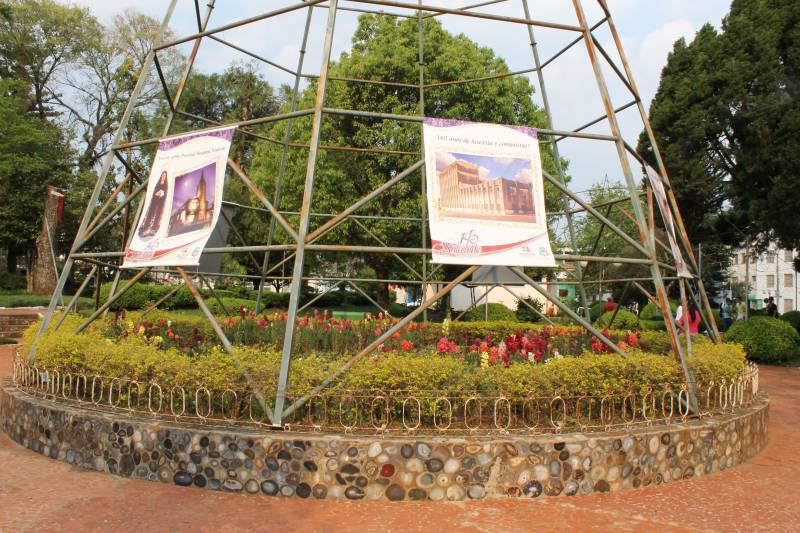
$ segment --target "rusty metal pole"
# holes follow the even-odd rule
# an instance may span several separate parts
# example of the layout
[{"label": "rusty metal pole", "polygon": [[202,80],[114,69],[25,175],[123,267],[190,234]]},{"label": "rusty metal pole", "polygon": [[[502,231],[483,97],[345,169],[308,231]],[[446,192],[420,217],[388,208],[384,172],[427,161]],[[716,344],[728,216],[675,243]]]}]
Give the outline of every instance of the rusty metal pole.
[{"label": "rusty metal pole", "polygon": [[[613,38],[627,78],[631,88],[635,91],[635,96],[639,113],[654,154],[659,172],[665,184],[667,193],[684,247],[694,271],[699,272],[697,261],[687,232],[670,183],[667,170],[662,157],[644,105],[638,93],[638,89],[636,85],[616,27],[605,0],[597,0],[606,14],[608,26]],[[702,280],[698,274],[698,287],[712,327],[710,332],[716,342],[720,336]]]},{"label": "rusty metal pole", "polygon": [[604,75],[599,64],[592,35],[586,21],[582,6],[581,0],[572,0],[579,25],[582,29],[585,44],[608,120],[622,169],[628,188],[641,239],[650,254],[650,267],[662,313],[667,324],[673,351],[681,364],[688,384],[691,406],[693,411],[697,413],[696,380],[680,345],[671,315],[668,298],[659,267],[654,243],[649,234],[639,194],[627,155],[625,145],[613,106],[611,102]]},{"label": "rusty metal pole", "polygon": [[316,166],[319,148],[329,66],[338,4],[338,0],[330,0],[322,57],[322,61],[318,83],[313,116],[310,144],[301,210],[297,245],[291,284],[291,288],[277,389],[272,421],[273,425],[279,426],[282,422],[282,414],[286,398],[286,391],[290,363],[293,347],[294,328],[301,296],[306,238],[308,234]]},{"label": "rusty metal pole", "polygon": [[[419,115],[425,117],[425,79],[423,15],[423,11],[421,9],[417,11],[418,33],[418,54],[419,86]],[[421,248],[427,247],[427,195],[426,172],[424,165],[421,168],[421,180],[420,184],[421,188],[420,202],[421,212]],[[428,276],[427,267],[428,258],[427,254],[422,254],[422,269],[421,304],[425,301],[427,293],[427,280]],[[423,128],[421,124],[420,129],[420,145],[421,161],[425,160],[424,140],[422,134]],[[423,322],[427,322],[427,307],[425,307],[423,313]],[[422,0],[418,0],[419,5],[422,6]]]}]

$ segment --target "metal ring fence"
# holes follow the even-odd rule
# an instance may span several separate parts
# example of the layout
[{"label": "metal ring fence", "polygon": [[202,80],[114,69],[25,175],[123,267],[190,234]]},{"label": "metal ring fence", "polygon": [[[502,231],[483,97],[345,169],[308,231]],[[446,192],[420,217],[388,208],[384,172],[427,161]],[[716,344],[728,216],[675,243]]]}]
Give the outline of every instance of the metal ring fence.
[{"label": "metal ring fence", "polygon": [[[743,372],[734,378],[697,384],[698,413],[690,412],[688,386],[645,387],[638,391],[628,390],[613,394],[572,396],[564,394],[545,396],[533,394],[502,394],[495,397],[443,391],[381,390],[362,391],[334,388],[314,395],[285,421],[295,431],[371,434],[435,434],[520,433],[524,434],[605,431],[649,426],[731,413],[757,402],[759,387],[757,366],[748,362]],[[13,363],[12,382],[16,388],[28,394],[61,404],[71,404],[93,409],[207,424],[266,426],[272,425],[260,400],[275,391],[259,391],[209,388],[201,384],[194,386],[141,381],[117,376],[95,375],[55,368],[41,369],[18,360]],[[306,391],[295,391],[289,398],[299,398]]]}]

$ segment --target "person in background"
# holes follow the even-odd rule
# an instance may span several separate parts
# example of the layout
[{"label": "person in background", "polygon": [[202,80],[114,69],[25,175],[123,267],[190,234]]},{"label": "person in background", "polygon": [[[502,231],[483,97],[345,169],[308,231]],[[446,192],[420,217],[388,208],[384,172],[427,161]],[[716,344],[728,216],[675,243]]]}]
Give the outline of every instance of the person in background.
[{"label": "person in background", "polygon": [[722,321],[722,331],[727,331],[733,323],[733,315],[735,310],[732,302],[731,298],[726,298],[722,306],[721,307],[720,314]]},{"label": "person in background", "polygon": [[735,320],[745,320],[747,317],[747,311],[745,303],[740,299],[736,299],[736,315]]},{"label": "person in background", "polygon": [[[693,299],[689,298],[687,302],[689,323],[689,330],[690,334],[694,335],[699,333],[699,325],[701,321],[701,315]],[[678,306],[675,319],[678,325],[679,333],[683,333],[685,325],[682,306]]]},{"label": "person in background", "polygon": [[774,317],[772,318],[777,318],[778,316],[777,306],[774,302],[774,297],[770,297],[766,299],[766,310],[767,316]]},{"label": "person in background", "polygon": [[612,312],[616,309],[617,305],[614,301],[613,297],[609,296],[605,304],[602,309],[604,313],[608,312]]}]

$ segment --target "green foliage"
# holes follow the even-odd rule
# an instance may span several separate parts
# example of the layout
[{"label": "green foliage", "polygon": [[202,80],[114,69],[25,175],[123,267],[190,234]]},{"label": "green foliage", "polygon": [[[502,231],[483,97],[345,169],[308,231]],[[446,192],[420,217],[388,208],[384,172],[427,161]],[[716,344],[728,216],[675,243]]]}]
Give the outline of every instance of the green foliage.
[{"label": "green foliage", "polygon": [[639,320],[637,316],[626,309],[620,308],[616,310],[616,314],[612,324],[611,319],[615,312],[606,312],[595,322],[595,326],[601,328],[613,327],[614,329],[625,330],[635,330],[639,329]]},{"label": "green foliage", "polygon": [[591,304],[589,307],[590,315],[592,322],[598,320],[603,313],[603,308],[606,304],[606,302],[601,300]]},{"label": "green foliage", "polygon": [[666,331],[666,323],[662,320],[644,320],[640,319],[639,321],[640,329],[646,331]]},{"label": "green foliage", "polygon": [[[800,149],[800,110],[796,104],[800,94],[796,81],[800,66],[800,3],[792,0],[734,0],[719,33],[709,23],[699,31],[692,42],[678,41],[663,71],[660,86],[651,106],[650,117],[692,242],[718,242],[721,238],[737,244],[749,236],[752,242],[762,243],[777,238],[784,248],[796,248],[800,242],[800,220],[796,215],[800,206],[800,199],[796,193],[796,180],[800,167],[796,154]],[[639,147],[653,161],[650,148],[643,135]]]},{"label": "green foliage", "polygon": [[783,314],[779,317],[782,320],[787,322],[793,326],[800,333],[800,311],[790,311]]},{"label": "green foliage", "polygon": [[742,344],[747,354],[748,358],[758,362],[771,363],[779,362],[792,358],[800,352],[800,335],[794,327],[788,322],[769,317],[753,317],[747,320],[737,320],[725,334],[725,341]]},{"label": "green foliage", "polygon": [[486,305],[488,305],[488,321],[492,322],[499,321],[513,322],[517,321],[517,317],[513,311],[501,303],[490,303],[486,304],[482,303],[473,308],[463,315],[462,320],[466,322],[481,322],[486,320],[487,314]]},{"label": "green foliage", "polygon": [[[652,302],[648,302],[642,309],[639,315],[640,321],[660,321],[663,327],[663,316],[660,307]],[[669,302],[672,315],[675,315],[677,308],[677,304],[674,300],[670,300]]]},{"label": "green foliage", "polygon": [[5,291],[24,291],[27,287],[27,280],[25,275],[13,274],[5,272],[0,272],[0,290]]},{"label": "green foliage", "polygon": [[[677,387],[684,381],[681,367],[674,357],[632,350],[627,359],[614,354],[590,354],[551,360],[546,364],[515,363],[508,367],[498,365],[487,368],[466,365],[453,357],[426,352],[375,354],[354,365],[334,386],[340,390],[393,391],[444,391],[451,394],[470,393],[526,397],[530,394],[544,396],[558,393],[567,396],[618,394],[621,390],[641,392],[648,388]],[[243,391],[250,386],[262,391],[274,390],[280,358],[278,351],[236,346],[233,355],[216,350],[206,354],[189,355],[174,349],[160,349],[137,334],[116,340],[105,338],[93,325],[85,334],[77,335],[71,333],[81,318],[71,315],[58,333],[51,330],[41,339],[37,352],[37,363],[45,367],[56,366],[69,372],[123,377],[191,389],[202,386],[217,390],[228,388]],[[696,345],[690,362],[699,380],[720,382],[724,378],[730,379],[743,370],[744,354],[738,345],[702,343]],[[305,391],[320,383],[330,371],[339,367],[343,360],[315,354],[309,354],[293,360],[290,387],[293,393]],[[32,340],[36,325],[25,333],[26,347]]]},{"label": "green foliage", "polygon": [[526,297],[518,301],[515,315],[517,320],[521,322],[532,323],[536,323],[542,320],[541,315],[529,307],[530,305],[541,313],[544,309],[544,305],[542,301],[531,297]]}]

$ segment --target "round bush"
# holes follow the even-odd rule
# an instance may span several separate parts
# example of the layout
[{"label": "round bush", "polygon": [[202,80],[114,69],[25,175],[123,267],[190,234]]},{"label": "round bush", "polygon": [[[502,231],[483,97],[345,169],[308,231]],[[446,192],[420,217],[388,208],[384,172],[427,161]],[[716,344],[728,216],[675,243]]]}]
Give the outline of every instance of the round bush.
[{"label": "round bush", "polygon": [[[660,307],[650,302],[648,302],[641,311],[639,315],[639,319],[645,321],[661,321],[663,324],[663,316]],[[671,312],[674,315],[677,309],[677,303],[671,300],[669,301]]]},{"label": "round bush", "polygon": [[725,341],[742,344],[749,359],[766,363],[779,362],[793,357],[800,352],[800,335],[792,325],[785,321],[768,317],[754,317],[747,320],[735,321],[731,327],[725,334]]},{"label": "round bush", "polygon": [[[488,303],[488,321],[509,321],[513,322],[517,321],[517,317],[513,311],[501,303]],[[475,307],[463,315],[462,320],[472,322],[486,321],[486,312],[484,304],[480,304]]]},{"label": "round bush", "polygon": [[595,322],[595,326],[602,328],[611,327],[614,329],[624,330],[631,329],[639,329],[639,320],[637,316],[628,310],[619,308],[612,324],[611,319],[615,312],[606,312]]},{"label": "round bush", "polygon": [[593,303],[589,306],[590,316],[591,320],[594,321],[598,320],[603,313],[603,308],[607,302],[601,300]]},{"label": "round bush", "polygon": [[529,307],[529,305],[541,312],[543,311],[544,306],[541,300],[528,297],[526,297],[518,301],[516,312],[515,314],[517,319],[521,322],[530,323],[535,323],[541,321],[541,315]]},{"label": "round bush", "polygon": [[780,320],[786,321],[790,324],[800,333],[800,311],[789,311],[780,316]]}]

